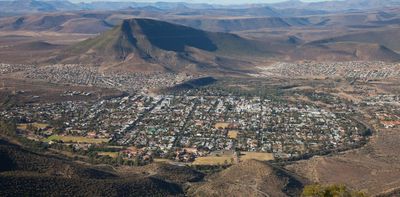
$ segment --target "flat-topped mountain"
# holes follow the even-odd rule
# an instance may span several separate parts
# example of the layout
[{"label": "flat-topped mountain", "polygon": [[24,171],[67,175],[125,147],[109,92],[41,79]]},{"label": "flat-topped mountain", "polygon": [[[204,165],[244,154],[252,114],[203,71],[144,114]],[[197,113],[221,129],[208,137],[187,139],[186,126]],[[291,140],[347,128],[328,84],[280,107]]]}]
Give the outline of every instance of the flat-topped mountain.
[{"label": "flat-topped mountain", "polygon": [[236,59],[243,55],[266,56],[270,54],[262,46],[254,41],[245,39],[233,34],[208,32],[184,26],[151,19],[129,19],[123,21],[120,25],[98,36],[76,44],[61,52],[54,57],[49,61],[68,63],[92,64],[101,66],[105,68],[123,68],[134,71],[186,71],[223,70],[230,71],[246,69],[251,64],[245,61]]}]

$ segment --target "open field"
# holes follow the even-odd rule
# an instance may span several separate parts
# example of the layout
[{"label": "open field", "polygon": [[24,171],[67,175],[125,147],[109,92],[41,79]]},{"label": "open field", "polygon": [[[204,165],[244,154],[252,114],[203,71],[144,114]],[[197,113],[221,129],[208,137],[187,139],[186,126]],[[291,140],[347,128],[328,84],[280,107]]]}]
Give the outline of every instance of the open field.
[{"label": "open field", "polygon": [[233,139],[237,139],[238,135],[239,132],[236,130],[232,130],[228,131],[228,134],[227,134],[229,138]]},{"label": "open field", "polygon": [[118,152],[98,152],[97,154],[100,156],[108,156],[112,158],[117,158],[118,156]]},{"label": "open field", "polygon": [[216,123],[214,127],[216,128],[220,128],[224,129],[228,127],[230,123],[218,122],[220,123]]},{"label": "open field", "polygon": [[191,164],[194,165],[222,165],[226,163],[226,161],[229,165],[231,163],[232,159],[234,159],[233,155],[227,156],[229,155],[224,155],[222,156],[214,156],[200,157],[196,158],[196,160]]},{"label": "open field", "polygon": [[[40,129],[44,129],[48,127],[50,125],[43,123],[32,123],[31,125],[34,127]],[[27,130],[28,125],[29,125],[31,124],[18,124],[17,127],[18,129],[23,130]]]},{"label": "open field", "polygon": [[274,157],[272,153],[253,152],[252,152],[241,152],[240,160],[242,161],[251,160],[267,161],[274,160]]},{"label": "open field", "polygon": [[157,163],[170,163],[171,161],[172,160],[159,158],[154,158],[153,161]]},{"label": "open field", "polygon": [[54,140],[59,140],[65,142],[69,142],[84,143],[88,143],[99,144],[104,143],[109,141],[109,139],[100,139],[90,138],[78,136],[67,136],[53,135],[47,138],[42,141],[48,142]]}]

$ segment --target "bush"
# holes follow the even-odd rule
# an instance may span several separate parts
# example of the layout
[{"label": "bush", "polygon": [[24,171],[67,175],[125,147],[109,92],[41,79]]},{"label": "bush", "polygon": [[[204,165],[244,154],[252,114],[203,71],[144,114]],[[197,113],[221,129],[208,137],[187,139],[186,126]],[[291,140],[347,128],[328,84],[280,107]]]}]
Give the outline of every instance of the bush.
[{"label": "bush", "polygon": [[368,196],[365,193],[357,191],[351,191],[343,185],[333,185],[323,186],[318,184],[316,185],[310,185],[305,187],[302,194],[302,197],[364,197]]},{"label": "bush", "polygon": [[10,136],[12,137],[16,135],[16,125],[14,121],[12,121],[0,120],[0,133],[6,135],[6,136]]}]

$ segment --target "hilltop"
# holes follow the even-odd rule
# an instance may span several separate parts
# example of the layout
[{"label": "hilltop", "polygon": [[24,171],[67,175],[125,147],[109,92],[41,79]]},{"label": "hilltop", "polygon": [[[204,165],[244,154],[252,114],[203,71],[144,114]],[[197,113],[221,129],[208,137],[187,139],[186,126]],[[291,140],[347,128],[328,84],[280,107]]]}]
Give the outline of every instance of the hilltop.
[{"label": "hilltop", "polygon": [[190,194],[194,196],[273,196],[299,196],[306,182],[303,180],[294,176],[287,172],[263,162],[254,160],[248,160],[232,166],[225,170],[211,176],[204,182],[197,185],[190,189]]}]

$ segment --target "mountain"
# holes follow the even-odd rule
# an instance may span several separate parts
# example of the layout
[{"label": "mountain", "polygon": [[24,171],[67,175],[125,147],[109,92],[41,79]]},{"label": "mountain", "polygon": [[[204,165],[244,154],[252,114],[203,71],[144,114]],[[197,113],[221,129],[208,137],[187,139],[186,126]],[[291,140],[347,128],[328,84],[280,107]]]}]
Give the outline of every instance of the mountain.
[{"label": "mountain", "polygon": [[230,18],[206,18],[202,19],[184,18],[171,19],[170,21],[180,24],[186,25],[192,27],[211,31],[224,32],[251,30],[266,28],[279,28],[300,27],[307,26],[311,25],[310,21],[306,18],[296,17],[285,18],[279,17],[234,17]]},{"label": "mountain", "polygon": [[235,15],[240,16],[267,16],[276,17],[281,16],[281,15],[278,10],[268,6],[263,6],[261,7],[256,7],[240,9],[215,9],[215,12],[219,14],[235,16]]},{"label": "mountain", "polygon": [[0,6],[2,10],[2,12],[12,13],[45,12],[63,11],[66,10],[76,10],[80,8],[76,5],[68,1],[63,1],[51,0],[47,1],[35,0],[19,0],[9,1],[5,0],[7,1],[0,1]]},{"label": "mountain", "polygon": [[112,14],[80,13],[46,13],[44,14],[36,14],[32,15],[20,16],[8,17],[0,18],[0,30],[5,31],[25,30],[28,31],[48,31],[66,33],[74,33],[95,34],[106,31],[112,28],[114,25],[109,23],[106,18]]},{"label": "mountain", "polygon": [[251,70],[249,62],[244,61],[243,55],[264,57],[271,55],[264,46],[255,41],[247,40],[233,34],[208,32],[184,26],[151,19],[128,19],[123,21],[120,25],[96,37],[76,44],[72,46],[51,58],[52,61],[66,63],[70,63],[93,64],[102,66],[105,68],[122,68],[134,71],[172,71],[174,72],[191,71],[195,72],[208,70],[225,71]]},{"label": "mountain", "polygon": [[33,0],[18,0],[16,1],[0,1],[0,7],[6,12],[43,12],[56,11],[56,8],[52,5],[46,2],[39,1]]},{"label": "mountain", "polygon": [[338,0],[334,1],[312,2],[308,3],[298,0],[289,0],[289,1],[271,4],[269,6],[280,9],[285,9],[292,8],[303,9],[326,10],[332,11],[355,10],[362,10],[368,9],[387,8],[400,6],[400,0]]},{"label": "mountain", "polygon": [[332,38],[315,41],[314,43],[324,43],[345,42],[351,42],[368,43],[372,43],[370,44],[376,43],[382,45],[383,45],[394,51],[396,51],[400,52],[400,28],[388,28],[384,30],[382,30],[368,31],[364,32],[348,34]]},{"label": "mountain", "polygon": [[[150,16],[133,9],[115,12],[109,11],[87,11],[35,14],[31,15],[0,18],[0,30],[8,33],[13,31],[26,32],[30,39],[21,44],[8,42],[4,43],[5,48],[0,53],[4,59],[13,63],[12,59],[26,59],[24,54],[20,50],[29,52],[33,58],[29,59],[34,63],[73,63],[98,65],[105,69],[139,72],[167,71],[172,72],[213,72],[254,73],[256,65],[265,60],[278,61],[316,60],[323,61],[367,61],[371,60],[394,61],[399,60],[399,29],[398,25],[399,15],[399,10],[395,8],[376,11],[360,12],[299,17],[288,17],[220,16],[200,17],[168,15],[168,22],[151,19],[137,18],[145,16],[151,18],[163,18],[160,9],[152,7],[146,8],[160,13]],[[70,33],[90,34],[71,41],[67,43],[61,43],[56,40],[45,40],[32,37],[29,31],[46,33],[56,32],[68,37]],[[88,37],[92,38],[78,43],[78,41]],[[217,32],[232,32],[236,33],[219,33]],[[64,44],[73,44],[68,46]]]},{"label": "mountain", "polygon": [[327,61],[382,61],[393,62],[400,61],[400,54],[397,53],[383,45],[377,44],[354,42],[332,42],[323,44],[309,43],[299,46],[287,52],[288,59],[292,60],[304,60]]},{"label": "mountain", "polygon": [[269,4],[230,5],[200,4],[176,2],[151,2],[147,3],[143,2],[120,2],[116,1],[112,2],[102,1],[98,1],[86,3],[72,3],[67,0],[6,0],[0,1],[0,5],[4,13],[21,13],[44,12],[65,11],[88,10],[106,10],[110,11],[122,10],[132,8],[139,10],[148,7],[153,7],[165,13],[174,13],[178,15],[182,15],[227,16],[261,16],[278,17],[303,16],[321,14],[326,14],[330,12],[339,12],[349,10],[360,10],[395,7],[400,6],[400,0],[349,0],[314,2],[309,3],[296,0],[291,0],[284,2]]},{"label": "mountain", "polygon": [[[73,13],[49,13],[33,15],[8,17],[0,18],[0,30],[7,30],[5,31],[16,30],[43,31],[52,31],[72,33],[87,33],[91,34],[100,33],[110,29],[115,25],[117,25],[122,22],[123,18],[127,16],[134,17],[140,17],[140,14],[146,14],[154,18],[162,18],[163,14],[154,7],[143,7],[140,12],[135,9],[115,14],[111,12],[97,12],[87,13],[83,12]],[[303,17],[221,17],[209,18],[177,17],[170,17],[167,21],[208,31],[223,32],[227,32],[249,30],[267,28],[277,28],[300,27],[309,26],[313,24],[307,18]]]}]

